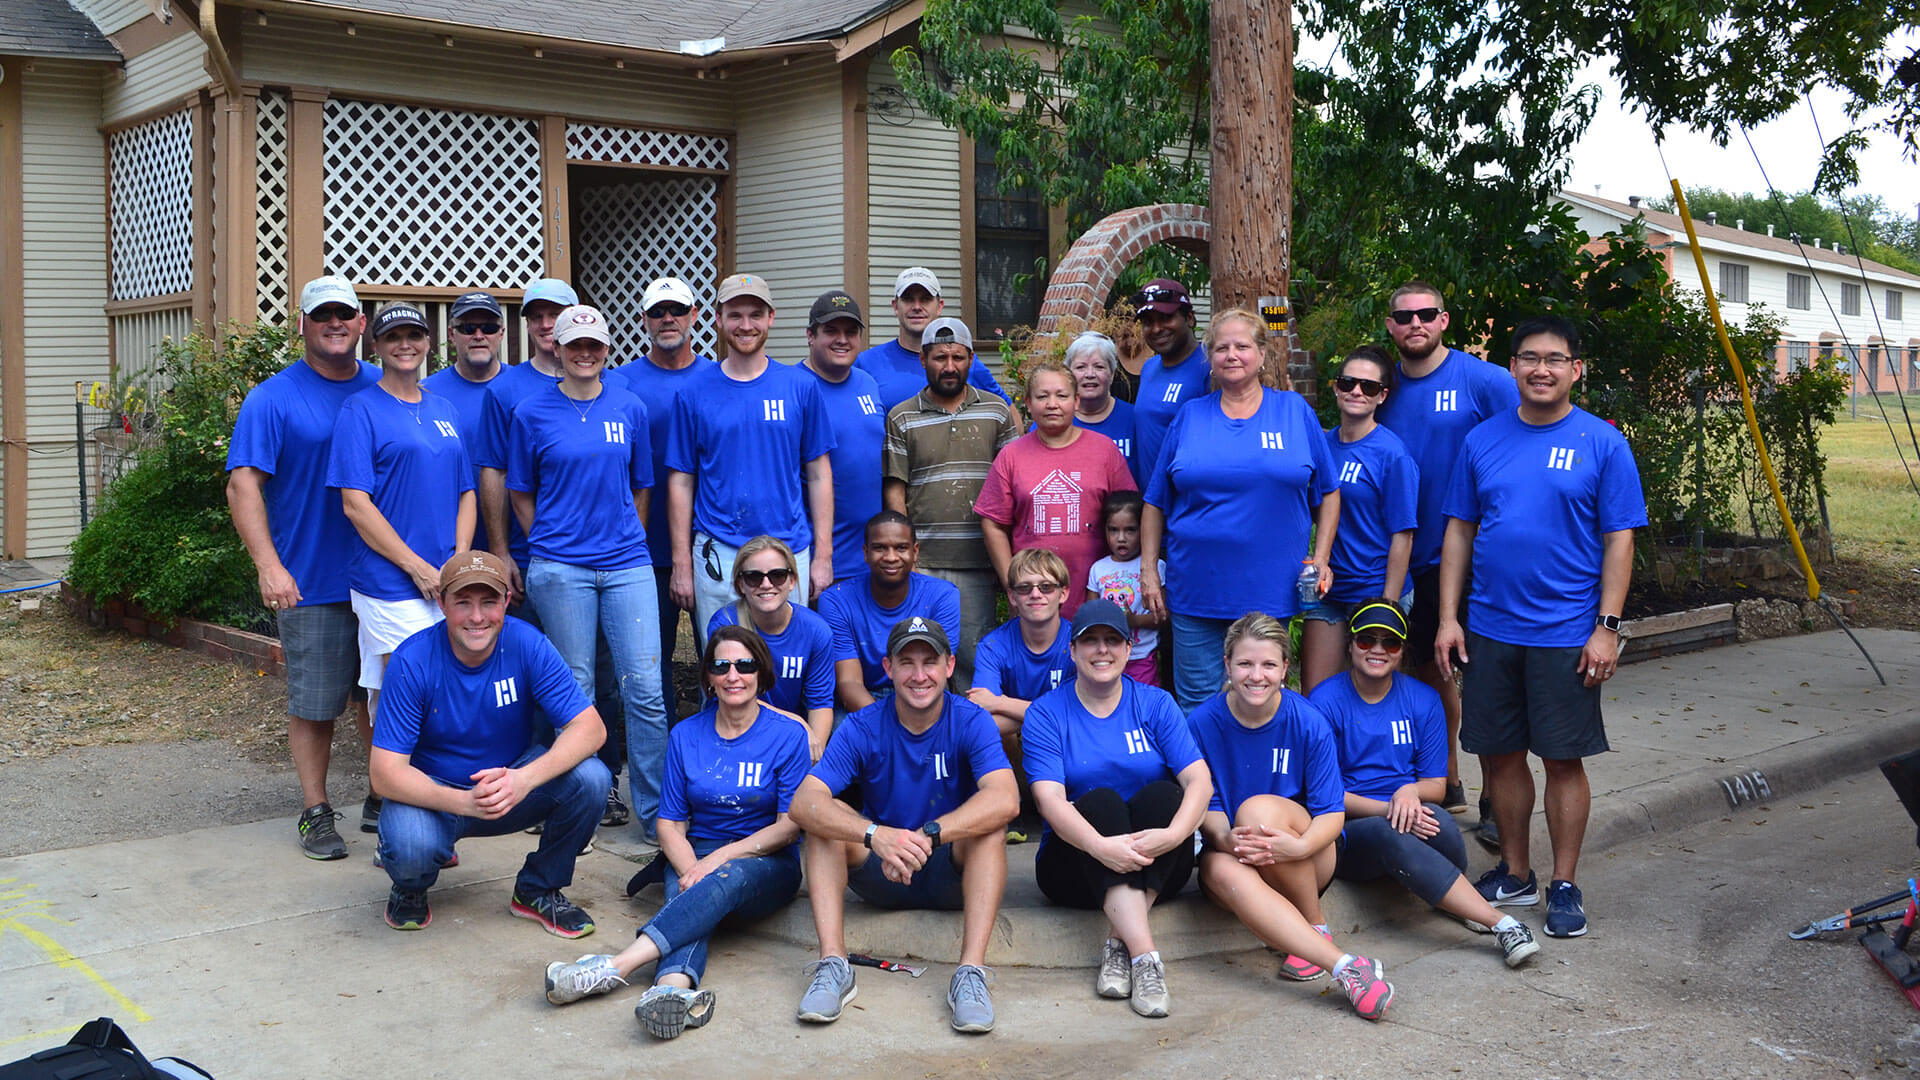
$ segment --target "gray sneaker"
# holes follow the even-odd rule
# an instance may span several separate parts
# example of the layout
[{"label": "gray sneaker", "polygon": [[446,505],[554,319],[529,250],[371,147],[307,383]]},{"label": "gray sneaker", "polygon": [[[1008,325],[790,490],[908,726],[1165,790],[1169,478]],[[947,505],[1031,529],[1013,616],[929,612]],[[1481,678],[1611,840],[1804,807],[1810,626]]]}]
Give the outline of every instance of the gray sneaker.
[{"label": "gray sneaker", "polygon": [[948,1003],[952,1012],[951,1027],[960,1033],[989,1033],[994,1025],[994,1015],[988,987],[989,971],[976,965],[962,965],[955,970],[949,989]]},{"label": "gray sneaker", "polygon": [[310,859],[325,861],[344,859],[348,854],[344,841],[338,833],[334,823],[341,815],[325,802],[306,808],[298,820],[297,828],[303,853]]},{"label": "gray sneaker", "polygon": [[376,834],[378,830],[378,822],[383,802],[379,796],[369,793],[363,802],[359,825],[361,833]]},{"label": "gray sneaker", "polygon": [[845,956],[830,956],[810,963],[805,971],[812,978],[798,1008],[797,1016],[800,1021],[815,1023],[829,1023],[838,1019],[845,1005],[857,996],[857,987],[854,974]]},{"label": "gray sneaker", "polygon": [[556,961],[547,966],[545,974],[545,991],[547,999],[555,1005],[565,1005],[589,996],[608,993],[617,985],[627,985],[626,980],[619,974],[611,956],[602,954],[588,954],[570,963]]},{"label": "gray sneaker", "polygon": [[1132,964],[1132,982],[1129,1006],[1140,1016],[1150,1018],[1161,1018],[1170,1015],[1170,998],[1166,987],[1164,963],[1159,958],[1147,957]]},{"label": "gray sneaker", "polygon": [[674,1039],[687,1028],[704,1026],[712,1017],[716,996],[712,990],[694,990],[656,984],[645,992],[635,1008],[636,1018],[650,1035],[662,1039]]},{"label": "gray sneaker", "polygon": [[1539,951],[1539,946],[1536,942],[1529,928],[1516,920],[1516,926],[1509,930],[1497,932],[1498,941],[1503,951],[1506,965],[1511,968],[1516,968],[1522,965]]},{"label": "gray sneaker", "polygon": [[1132,991],[1132,970],[1127,948],[1122,942],[1109,938],[1104,942],[1102,957],[1096,978],[1096,992],[1100,997],[1114,999],[1127,999]]}]

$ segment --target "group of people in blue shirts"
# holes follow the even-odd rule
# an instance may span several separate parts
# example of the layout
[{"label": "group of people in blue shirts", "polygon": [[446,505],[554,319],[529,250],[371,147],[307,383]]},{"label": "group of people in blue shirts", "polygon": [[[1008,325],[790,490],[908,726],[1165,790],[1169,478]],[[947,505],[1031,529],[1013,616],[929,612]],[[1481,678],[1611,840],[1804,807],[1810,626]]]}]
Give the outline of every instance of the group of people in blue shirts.
[{"label": "group of people in blue shirts", "polygon": [[[978,642],[972,686],[953,686],[961,621],[956,587],[917,571],[916,523],[879,503],[879,424],[921,359],[898,341],[859,354],[859,303],[836,289],[810,308],[806,365],[772,363],[764,351],[775,305],[764,279],[735,274],[717,288],[724,363],[693,353],[694,292],[670,277],[646,290],[647,357],[610,369],[611,328],[562,281],[535,281],[521,298],[534,358],[500,364],[504,309],[486,292],[463,294],[451,309],[455,365],[424,379],[432,332],[417,308],[389,304],[371,322],[377,369],[353,355],[365,317],[349,282],[322,277],[301,294],[306,357],[249,394],[231,442],[229,500],[281,629],[289,680],[290,740],[307,801],[298,832],[310,858],[344,858],[315,743],[360,689],[370,698],[373,790],[361,812],[392,882],[386,920],[398,930],[428,925],[427,892],[463,837],[540,828],[509,908],[565,938],[592,933],[593,919],[562,893],[597,827],[627,820],[615,777],[624,766],[641,835],[660,855],[629,889],[660,880],[667,898],[627,950],[548,965],[545,992],[558,1005],[610,991],[653,964],[636,1016],[663,1039],[712,1018],[705,942],[718,927],[763,916],[793,898],[805,875],[821,946],[796,1015],[805,1022],[835,1021],[858,990],[844,943],[845,889],[878,907],[960,910],[963,948],[947,997],[956,1031],[995,1026],[986,952],[1006,881],[1008,834],[1025,801],[1042,821],[1034,874],[1052,902],[1106,913],[1094,989],[1154,1018],[1172,1010],[1150,912],[1195,877],[1303,982],[1330,974],[1360,1016],[1378,1020],[1394,998],[1381,963],[1336,946],[1318,900],[1331,878],[1391,878],[1497,941],[1510,967],[1539,951],[1528,926],[1497,908],[1540,902],[1526,841],[1534,795],[1528,753],[1544,760],[1549,791],[1585,783],[1579,760],[1605,749],[1597,688],[1614,673],[1632,530],[1646,522],[1633,460],[1619,431],[1570,404],[1581,369],[1576,329],[1550,316],[1516,329],[1512,375],[1442,345],[1441,293],[1417,281],[1394,293],[1387,329],[1398,354],[1370,345],[1345,356],[1333,381],[1340,425],[1325,431],[1305,398],[1277,386],[1260,317],[1239,308],[1215,314],[1202,345],[1185,287],[1162,278],[1134,299],[1149,346],[1128,411],[1110,396],[1119,358],[1102,334],[1072,342],[1066,366],[1092,430],[1129,416],[1125,461],[1145,489],[1109,491],[1094,522],[1108,554],[1083,575],[1044,545],[1015,550],[1003,576],[1012,618]],[[1469,883],[1455,733],[1483,765],[1482,839],[1500,846],[1501,864]],[[670,662],[680,609],[694,612],[703,709],[674,723]],[[1555,856],[1547,933],[1584,934],[1575,840]],[[937,278],[905,271],[895,310],[938,296]],[[1286,623],[1304,615],[1298,656]],[[1164,626],[1171,665],[1153,654]]]}]

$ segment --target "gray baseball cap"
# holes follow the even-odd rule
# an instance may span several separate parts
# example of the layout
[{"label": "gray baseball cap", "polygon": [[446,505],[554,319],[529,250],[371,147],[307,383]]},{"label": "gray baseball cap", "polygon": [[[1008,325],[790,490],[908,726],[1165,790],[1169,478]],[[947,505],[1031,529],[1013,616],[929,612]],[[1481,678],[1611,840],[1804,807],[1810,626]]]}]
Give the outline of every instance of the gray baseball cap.
[{"label": "gray baseball cap", "polygon": [[931,346],[943,344],[957,344],[965,346],[971,352],[975,350],[971,331],[961,319],[950,317],[943,317],[933,320],[924,328],[921,338],[921,348],[923,352]]}]

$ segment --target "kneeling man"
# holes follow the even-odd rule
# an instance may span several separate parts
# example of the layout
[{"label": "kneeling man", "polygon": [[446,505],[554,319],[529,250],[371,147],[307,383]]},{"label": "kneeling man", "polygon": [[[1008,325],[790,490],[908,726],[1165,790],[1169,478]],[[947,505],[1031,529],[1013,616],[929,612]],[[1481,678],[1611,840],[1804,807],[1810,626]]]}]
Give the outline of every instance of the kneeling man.
[{"label": "kneeling man", "polygon": [[[392,883],[385,920],[397,930],[422,930],[432,919],[425,895],[463,837],[511,834],[542,824],[540,843],[517,875],[509,911],[540,923],[554,935],[574,939],[594,932],[593,920],[560,891],[572,881],[576,858],[599,824],[612,782],[608,769],[593,754],[606,738],[603,723],[555,648],[533,626],[505,614],[511,584],[506,564],[491,552],[467,551],[455,554],[440,570],[440,602],[446,621],[406,638],[392,653],[372,742],[370,768],[373,790],[386,801],[380,823],[379,854]],[[544,711],[558,730],[551,748],[534,738],[535,710]]]},{"label": "kneeling man", "polygon": [[[845,887],[879,908],[963,910],[961,963],[954,973],[948,996],[955,1031],[989,1032],[995,1022],[983,962],[1006,882],[1005,828],[1019,810],[1016,782],[993,720],[982,708],[946,690],[956,664],[946,632],[937,621],[915,615],[894,625],[883,662],[895,692],[848,716],[793,799],[789,815],[806,830],[805,869],[821,954],[797,1013],[800,1021],[833,1022],[857,992],[844,943]],[[869,818],[834,796],[853,783],[860,784]]]}]

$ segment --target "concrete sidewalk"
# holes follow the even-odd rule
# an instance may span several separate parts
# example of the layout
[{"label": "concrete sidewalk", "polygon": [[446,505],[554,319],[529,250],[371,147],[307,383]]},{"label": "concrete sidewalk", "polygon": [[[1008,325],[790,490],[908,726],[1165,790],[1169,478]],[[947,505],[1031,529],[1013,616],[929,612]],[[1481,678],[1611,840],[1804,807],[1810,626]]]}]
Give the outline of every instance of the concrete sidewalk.
[{"label": "concrete sidewalk", "polygon": [[[421,1025],[458,1024],[465,1061],[494,1048],[527,1073],[526,1047],[605,1028],[605,1017],[549,1008],[539,995],[538,971],[545,961],[618,948],[659,901],[656,889],[629,903],[621,891],[634,865],[602,852],[582,858],[572,896],[597,917],[601,930],[586,942],[562,942],[505,913],[510,882],[532,837],[470,840],[432,894],[434,925],[422,934],[394,934],[381,921],[387,879],[370,866],[374,838],[350,831],[350,860],[318,865],[298,856],[289,819],[0,859],[0,1062],[58,1041],[62,1031],[103,1013],[134,1021],[134,1037],[153,1050],[234,1062],[271,1044],[274,1075],[324,1075],[346,1042],[418,1044]],[[1846,637],[1836,631],[1662,659],[1624,668],[1607,693],[1612,752],[1589,763],[1596,803],[1585,858],[1598,860],[1608,846],[1731,813],[1728,791],[1779,800],[1920,745],[1920,633],[1861,631],[1891,685],[1882,689]],[[1098,915],[1048,908],[1031,881],[1032,844],[1013,849],[1012,882],[988,961],[1002,969],[1000,1001],[1020,1001],[1022,979],[1046,987],[1050,977],[1006,970],[1014,966],[1085,967],[1094,962],[1103,929]],[[725,937],[715,944],[716,966],[735,953],[779,958],[774,997],[733,997],[783,1034],[726,1048],[745,1075],[791,1071],[780,1046],[813,934],[805,897],[755,929],[761,941]],[[1475,939],[1450,921],[1432,919],[1395,886],[1351,888],[1336,883],[1326,900],[1336,931],[1389,948],[1410,930],[1383,928],[1412,919],[1420,934]],[[958,917],[925,913],[875,913],[851,904],[848,943],[858,951],[952,962],[958,946]],[[1253,938],[1191,891],[1156,912],[1155,933],[1169,959],[1253,949]],[[944,991],[943,965],[915,984],[901,976],[864,976],[862,996]],[[906,1045],[945,1030],[940,1017],[916,1015],[891,1037]],[[1607,919],[1604,898],[1589,898],[1599,928]],[[1493,860],[1473,844],[1476,873]],[[1544,826],[1536,819],[1536,849],[1544,860]],[[394,1075],[437,1075],[426,1067]]]}]

